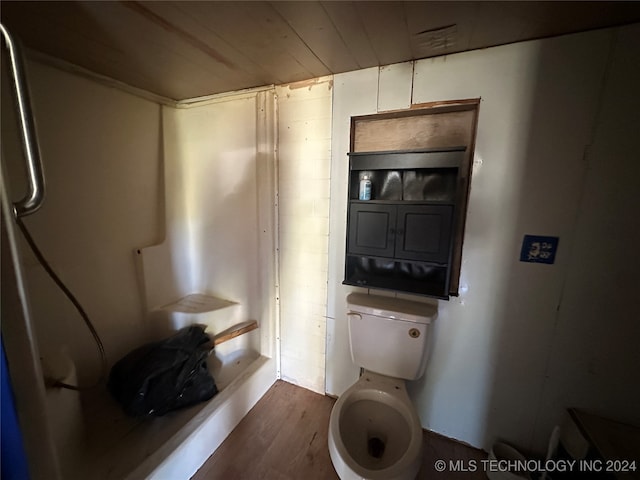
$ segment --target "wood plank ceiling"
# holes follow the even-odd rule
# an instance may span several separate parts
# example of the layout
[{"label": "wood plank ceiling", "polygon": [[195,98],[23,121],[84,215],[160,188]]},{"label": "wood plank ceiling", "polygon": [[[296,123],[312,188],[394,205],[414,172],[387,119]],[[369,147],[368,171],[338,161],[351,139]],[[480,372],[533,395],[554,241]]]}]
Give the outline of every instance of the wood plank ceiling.
[{"label": "wood plank ceiling", "polygon": [[288,83],[341,72],[476,49],[525,40],[636,22],[640,21],[640,2],[428,2],[306,1],[302,2],[108,1],[47,2],[3,1],[0,11],[3,24],[29,48],[170,99],[179,100],[259,86]]}]

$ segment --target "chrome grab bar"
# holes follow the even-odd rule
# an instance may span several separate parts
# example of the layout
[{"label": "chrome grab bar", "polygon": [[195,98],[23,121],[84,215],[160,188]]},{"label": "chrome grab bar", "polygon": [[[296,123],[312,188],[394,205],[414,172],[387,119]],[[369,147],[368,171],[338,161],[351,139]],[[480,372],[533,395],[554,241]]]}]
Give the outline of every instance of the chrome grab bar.
[{"label": "chrome grab bar", "polygon": [[27,161],[28,191],[24,198],[13,204],[13,214],[17,218],[31,214],[40,208],[44,199],[44,178],[39,148],[35,134],[35,128],[24,70],[22,55],[19,44],[15,41],[4,26],[0,23],[0,28],[8,51],[12,74],[13,85],[18,109],[23,148]]}]

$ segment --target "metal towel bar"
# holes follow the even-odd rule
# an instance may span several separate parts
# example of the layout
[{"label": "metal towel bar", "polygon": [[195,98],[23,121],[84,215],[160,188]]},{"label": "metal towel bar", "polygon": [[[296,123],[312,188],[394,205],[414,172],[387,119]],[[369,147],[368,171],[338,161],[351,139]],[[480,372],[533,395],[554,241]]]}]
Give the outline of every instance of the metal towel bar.
[{"label": "metal towel bar", "polygon": [[9,54],[15,97],[18,109],[20,127],[22,135],[22,143],[27,162],[28,191],[24,198],[13,204],[13,211],[16,218],[22,217],[33,213],[39,209],[44,199],[44,177],[36,135],[35,124],[33,118],[27,85],[25,77],[22,53],[18,42],[14,40],[4,26],[0,24],[3,38]]}]

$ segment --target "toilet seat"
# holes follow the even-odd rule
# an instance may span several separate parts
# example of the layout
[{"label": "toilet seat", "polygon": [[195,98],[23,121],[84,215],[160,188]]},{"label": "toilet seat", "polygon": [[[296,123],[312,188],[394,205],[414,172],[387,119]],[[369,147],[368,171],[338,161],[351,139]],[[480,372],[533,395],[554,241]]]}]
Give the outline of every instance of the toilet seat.
[{"label": "toilet seat", "polygon": [[420,421],[406,390],[404,380],[365,371],[358,381],[339,397],[331,413],[329,429],[329,448],[332,462],[341,480],[359,479],[380,480],[414,480],[421,465],[422,451],[422,429]]}]

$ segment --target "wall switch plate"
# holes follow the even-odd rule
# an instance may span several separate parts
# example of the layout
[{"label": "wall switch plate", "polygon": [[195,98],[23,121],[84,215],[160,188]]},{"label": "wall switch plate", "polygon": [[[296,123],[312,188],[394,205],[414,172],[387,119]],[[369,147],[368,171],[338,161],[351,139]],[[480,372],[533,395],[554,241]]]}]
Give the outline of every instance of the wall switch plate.
[{"label": "wall switch plate", "polygon": [[525,262],[538,263],[553,264],[555,260],[555,257],[559,241],[559,237],[528,235],[524,235],[520,257],[520,261]]}]

